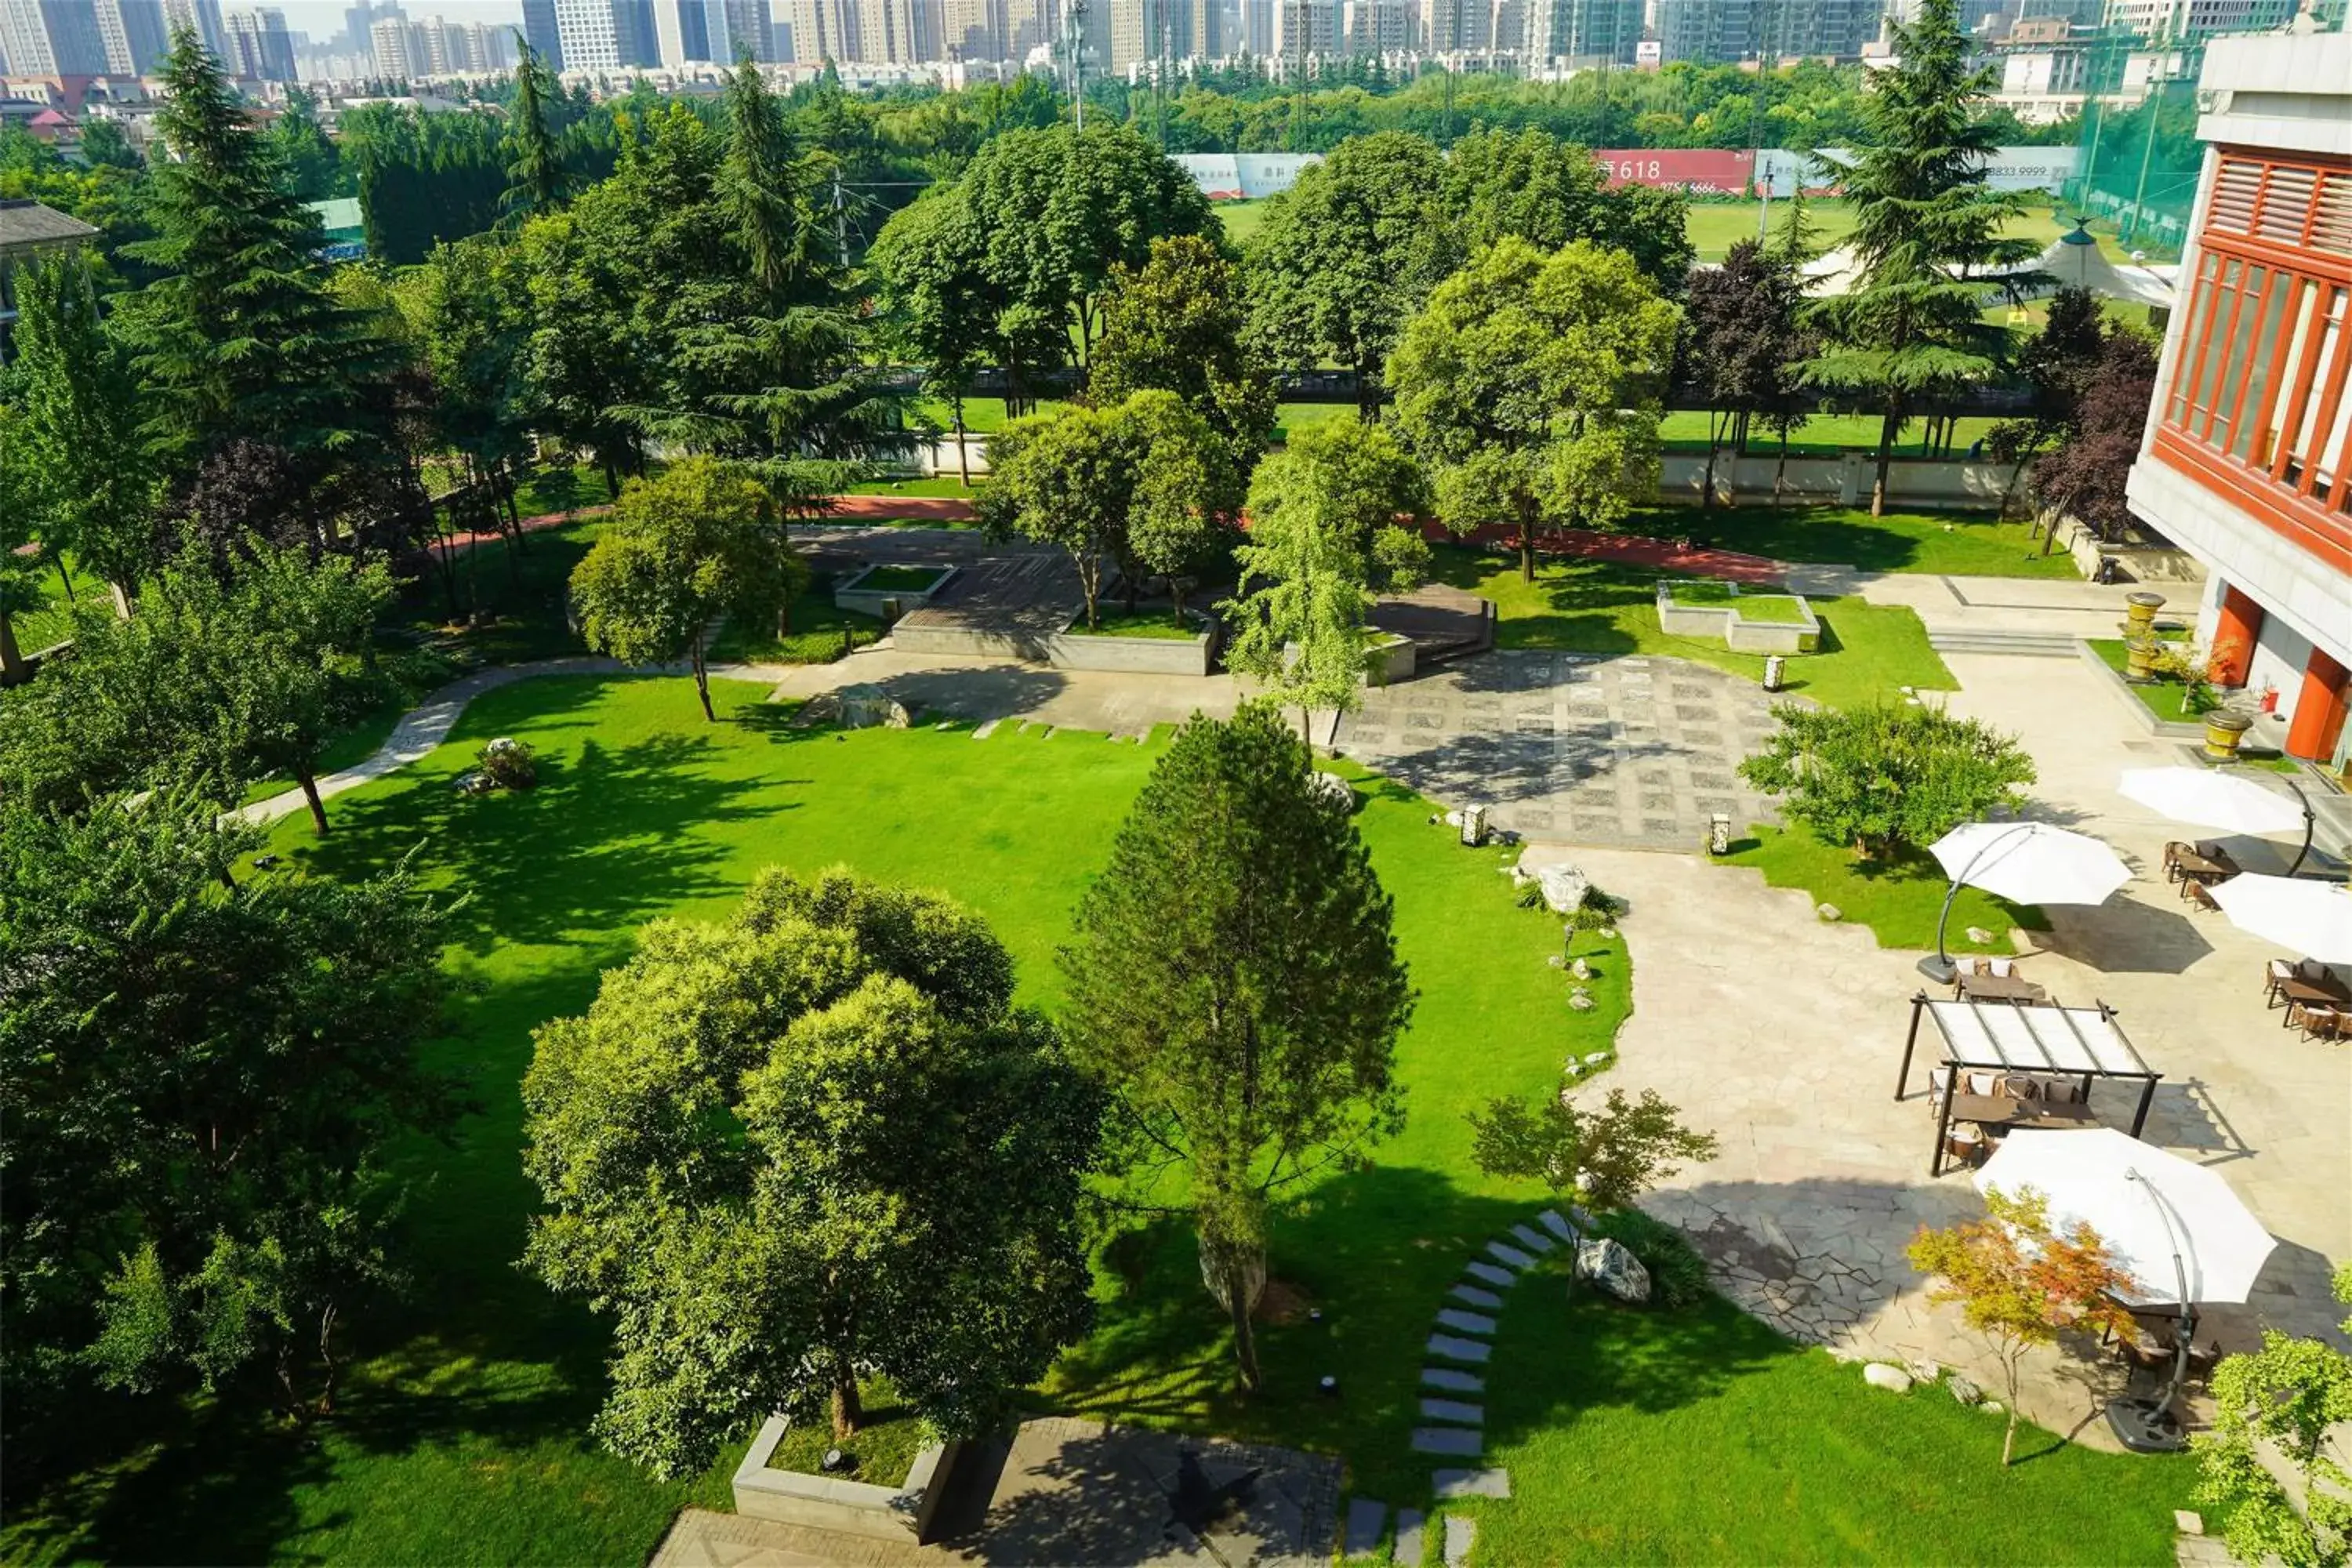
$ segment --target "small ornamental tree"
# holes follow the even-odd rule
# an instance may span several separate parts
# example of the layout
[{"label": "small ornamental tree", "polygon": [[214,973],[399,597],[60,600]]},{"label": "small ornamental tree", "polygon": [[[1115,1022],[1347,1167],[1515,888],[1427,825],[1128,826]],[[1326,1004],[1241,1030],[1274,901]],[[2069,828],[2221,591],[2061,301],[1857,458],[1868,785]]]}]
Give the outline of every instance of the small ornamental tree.
[{"label": "small ornamental tree", "polygon": [[1744,454],[1751,426],[1759,419],[1781,433],[1782,464],[1785,468],[1786,432],[1794,422],[1796,365],[1812,352],[1811,341],[1797,321],[1804,292],[1795,266],[1768,254],[1751,239],[1734,245],[1721,266],[1692,273],[1685,305],[1685,374],[1710,405],[1708,459],[1701,496],[1702,508],[1714,504],[1716,463],[1725,446]]},{"label": "small ornamental tree", "polygon": [[708,458],[684,458],[653,479],[631,480],[614,508],[611,523],[572,574],[571,591],[587,646],[628,664],[640,665],[688,658],[706,720],[713,720],[705,648],[711,623],[723,615],[761,627],[772,626],[807,576],[807,568],[789,548],[775,505],[765,488]]},{"label": "small ornamental tree", "polygon": [[2023,1359],[2033,1347],[2053,1343],[2062,1332],[2135,1331],[2129,1312],[2116,1297],[2133,1284],[2093,1228],[2078,1222],[2061,1235],[2050,1224],[2045,1196],[2029,1187],[2012,1195],[1995,1188],[1986,1191],[1987,1216],[1937,1231],[1923,1226],[1906,1248],[1913,1268],[1936,1279],[1928,1300],[1959,1306],[1965,1323],[1989,1341],[2005,1374],[2007,1419],[2001,1458],[2004,1468],[2012,1459]]},{"label": "small ornamental tree", "polygon": [[[2352,1475],[2337,1457],[2341,1435],[2352,1422],[2352,1355],[2320,1339],[2292,1337],[2265,1329],[2261,1351],[2225,1357],[2210,1380],[2215,1411],[2211,1432],[2191,1436],[2201,1465],[2199,1500],[2228,1510],[2223,1537],[2233,1558],[2252,1567],[2274,1558],[2294,1568],[2342,1568],[2352,1560]],[[2352,1264],[2337,1268],[2331,1283],[2337,1301],[2352,1305]],[[2352,1317],[2341,1328],[2352,1335]]]},{"label": "small ornamental tree", "polygon": [[2126,497],[2126,478],[2137,458],[2155,387],[2158,364],[2155,346],[2141,333],[2123,329],[2109,332],[2095,368],[2080,392],[2073,421],[2053,449],[2035,459],[2030,479],[2035,504],[2054,516],[2074,518],[2110,542],[2121,540],[2134,522]]},{"label": "small ornamental tree", "polygon": [[549,1205],[533,1225],[525,1266],[614,1321],[611,1388],[596,1426],[610,1447],[667,1476],[698,1471],[744,1423],[776,1410],[806,1421],[828,1413],[836,1439],[858,1428],[860,1378],[887,1376],[916,1414],[949,1437],[977,1436],[1089,1326],[1088,1275],[1076,1218],[1081,1184],[1098,1151],[1100,1094],[1064,1058],[1050,1024],[1013,1006],[1011,957],[980,918],[936,895],[879,886],[838,869],[807,881],[771,868],[728,922],[655,921],[627,964],[606,973],[589,1012],[542,1026],[524,1083],[527,1169]]},{"label": "small ornamental tree", "polygon": [[1307,751],[1267,705],[1247,704],[1229,722],[1194,717],[1164,752],[1118,835],[1108,867],[1079,903],[1075,941],[1060,956],[1070,998],[1064,1017],[1074,1054],[1114,1095],[1113,1140],[1126,1158],[1133,1204],[1150,1207],[1171,1167],[1189,1176],[1181,1203],[1195,1221],[1203,1282],[1230,1316],[1243,1384],[1255,1390],[1260,1376],[1250,1316],[1263,1285],[1273,1197],[1324,1169],[1355,1161],[1366,1144],[1401,1126],[1403,1106],[1393,1075],[1394,1047],[1414,1002],[1392,933],[1392,909],[1352,822],[1313,790]]},{"label": "small ornamental tree", "polygon": [[1638,1101],[1614,1089],[1598,1111],[1570,1105],[1555,1093],[1530,1104],[1506,1097],[1490,1100],[1485,1110],[1467,1113],[1473,1131],[1473,1158],[1482,1172],[1495,1177],[1539,1180],[1558,1197],[1601,1212],[1629,1207],[1642,1193],[1677,1173],[1682,1162],[1713,1160],[1719,1149],[1715,1136],[1684,1126],[1676,1108],[1645,1089]]},{"label": "small ornamental tree", "polygon": [[2036,779],[2035,764],[2014,739],[1971,718],[1956,718],[1932,707],[1884,704],[1841,711],[1785,703],[1773,709],[1780,726],[1761,752],[1739,763],[1740,777],[1761,791],[1785,796],[1786,811],[1830,842],[1849,844],[1865,858],[1878,858],[1907,848],[1923,848],[1959,825],[2022,803],[2021,787]]}]

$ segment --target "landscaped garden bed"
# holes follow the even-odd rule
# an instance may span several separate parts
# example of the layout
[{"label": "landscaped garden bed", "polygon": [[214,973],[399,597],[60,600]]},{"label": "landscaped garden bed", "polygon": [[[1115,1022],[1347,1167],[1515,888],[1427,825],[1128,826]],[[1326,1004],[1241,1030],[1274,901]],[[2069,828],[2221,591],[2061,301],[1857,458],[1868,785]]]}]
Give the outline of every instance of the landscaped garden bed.
[{"label": "landscaped garden bed", "polygon": [[885,629],[878,615],[835,605],[833,576],[819,573],[790,606],[787,631],[728,621],[714,642],[709,654],[714,661],[772,664],[818,664],[831,662],[879,639]]},{"label": "landscaped garden bed", "polygon": [[[1933,952],[1937,945],[1937,921],[1950,882],[1931,857],[1916,850],[1866,859],[1847,847],[1826,843],[1809,831],[1758,825],[1718,863],[1756,868],[1771,886],[1805,890],[1817,907],[1825,904],[1838,910],[1841,921],[1869,928],[1880,947]],[[2015,905],[1975,888],[1964,887],[1953,904],[1946,935],[1948,952],[2016,952],[2011,927],[2037,932],[2050,929],[2046,916],[2037,907]],[[1979,943],[1968,937],[1970,927],[1990,931],[1991,941]]]},{"label": "landscaped garden bed", "polygon": [[1097,606],[1096,624],[1090,628],[1082,611],[1074,616],[1066,629],[1045,641],[1044,651],[1047,662],[1060,668],[1206,677],[1212,668],[1215,637],[1214,625],[1197,612],[1189,612],[1180,624],[1167,606],[1141,606],[1134,611],[1105,605]]},{"label": "landscaped garden bed", "polygon": [[[2160,677],[2137,683],[2124,679],[2125,689],[2158,723],[2194,726],[2200,731],[2205,713],[2221,705],[2218,697],[2210,689],[2175,677]],[[2131,652],[2126,638],[2084,638],[2085,643],[2100,662],[2120,678],[2126,677]],[[2185,633],[2170,636],[2158,632],[2159,640],[2179,641]]]},{"label": "landscaped garden bed", "polygon": [[1656,611],[1662,630],[1676,637],[1719,637],[1728,648],[1748,653],[1785,655],[1817,651],[1821,642],[1821,626],[1803,596],[1744,589],[1735,584],[1707,579],[1659,581],[1656,589]]},{"label": "landscaped garden bed", "polygon": [[[888,1386],[868,1383],[866,1420],[852,1436],[837,1441],[824,1422],[794,1423],[775,1415],[764,1423],[734,1471],[731,1489],[737,1513],[889,1541],[918,1542],[928,1538],[961,1445],[939,1443],[910,1413],[891,1404]],[[824,1468],[828,1453],[841,1457],[835,1469]]]},{"label": "landscaped garden bed", "polygon": [[884,563],[867,566],[837,582],[833,595],[835,608],[878,616],[888,616],[893,605],[902,614],[929,602],[954,574],[955,567]]}]

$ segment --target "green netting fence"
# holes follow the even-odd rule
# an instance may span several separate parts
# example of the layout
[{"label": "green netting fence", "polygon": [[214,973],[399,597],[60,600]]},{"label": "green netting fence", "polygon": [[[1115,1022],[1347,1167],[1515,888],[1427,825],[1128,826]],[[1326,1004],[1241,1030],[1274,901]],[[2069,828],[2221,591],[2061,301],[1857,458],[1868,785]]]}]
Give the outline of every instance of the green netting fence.
[{"label": "green netting fence", "polygon": [[[2201,64],[2201,48],[2188,45],[2151,62],[2141,41],[2132,37],[2095,50],[2090,65],[2092,95],[2083,115],[2077,175],[2063,194],[2069,203],[2113,226],[2123,244],[2153,258],[2177,258],[2190,221],[2204,149],[2197,138],[2197,79]],[[2128,107],[2108,102],[2108,95],[2141,97]]]}]

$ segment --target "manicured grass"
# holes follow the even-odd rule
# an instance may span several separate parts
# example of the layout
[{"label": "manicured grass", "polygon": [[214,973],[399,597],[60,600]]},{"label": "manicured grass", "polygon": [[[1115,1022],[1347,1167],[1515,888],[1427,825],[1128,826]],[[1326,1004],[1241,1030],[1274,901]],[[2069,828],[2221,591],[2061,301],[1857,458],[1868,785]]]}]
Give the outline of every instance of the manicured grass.
[{"label": "manicured grass", "polygon": [[1689,538],[1696,544],[1733,550],[1790,563],[1846,564],[1868,571],[2075,580],[2080,576],[2070,556],[2060,551],[2044,555],[2023,522],[2000,522],[1982,513],[1895,512],[1874,519],[1865,508],[1745,506],[1730,509],[1656,510],[1629,521],[1626,531]]},{"label": "manicured grass", "polygon": [[[927,498],[971,499],[979,493],[980,484],[966,485],[956,474],[898,477],[863,481],[852,486],[848,493],[863,495],[893,495]],[[975,479],[984,480],[984,475]]]},{"label": "manicured grass", "polygon": [[[1759,204],[1752,200],[1693,203],[1688,209],[1686,230],[1702,261],[1720,261],[1737,241],[1758,237]],[[1816,198],[1806,201],[1805,211],[1816,255],[1843,245],[1854,230],[1859,216],[1855,204],[1843,198]],[[2049,206],[2033,206],[2011,219],[2003,231],[2010,236],[2032,238],[2045,245],[2074,226],[2071,214],[2062,223]],[[1770,233],[1779,234],[1790,208],[1783,198],[1769,204]],[[2100,237],[2103,248],[2111,259],[2124,259],[2124,253],[2110,232]]]},{"label": "manicured grass", "polygon": [[[405,585],[382,623],[393,634],[443,651],[464,664],[504,664],[586,653],[578,634],[566,624],[570,575],[606,524],[593,517],[526,532],[520,544],[499,540],[457,550],[451,556],[457,607],[454,613],[437,553],[425,574]],[[475,625],[466,625],[465,609],[478,603],[481,613]]]},{"label": "manicured grass", "polygon": [[[911,1411],[897,1403],[897,1390],[886,1380],[877,1378],[863,1384],[860,1392],[866,1420],[853,1436],[837,1446],[852,1464],[836,1475],[866,1484],[898,1488],[904,1483],[919,1451],[933,1439]],[[827,1450],[835,1447],[828,1423],[819,1420],[791,1425],[773,1452],[769,1468],[824,1475],[823,1460]]]},{"label": "manicured grass", "polygon": [[726,623],[709,650],[714,661],[772,664],[815,664],[834,662],[855,647],[871,645],[882,636],[883,626],[879,617],[835,606],[832,595],[835,579],[830,574],[817,574],[790,608],[790,631],[778,637],[768,628]]},{"label": "manicured grass", "polygon": [[73,638],[73,610],[79,605],[105,605],[108,593],[106,585],[87,573],[74,571],[69,552],[66,570],[73,571],[72,596],[68,596],[67,580],[53,562],[34,574],[32,587],[43,596],[41,605],[14,613],[11,627],[20,654],[27,657]]},{"label": "manicured grass", "polygon": [[1513,1500],[1475,1500],[1478,1563],[1496,1564],[1625,1563],[2168,1564],[2173,1561],[2172,1508],[2185,1506],[2197,1462],[2189,1456],[2117,1458],[2062,1445],[2047,1433],[2021,1434],[2017,1466],[2000,1469],[2003,1417],[1960,1405],[1937,1385],[1898,1395],[1865,1389],[1859,1368],[1790,1344],[1719,1299],[1683,1310],[1622,1308],[1567,1284],[1558,1262],[1548,1258],[1540,1273],[1517,1286],[1500,1319],[1494,1363],[1512,1372],[1488,1381],[1486,1459],[1509,1471]]},{"label": "manicured grass", "polygon": [[[1881,423],[1876,416],[1853,415],[1814,415],[1790,432],[1790,457],[1834,457],[1849,450],[1875,452]],[[1710,416],[1705,410],[1682,410],[1667,413],[1661,421],[1661,437],[1669,449],[1704,454],[1708,446]],[[1955,458],[1965,457],[1971,443],[1986,435],[1996,421],[1972,416],[1957,420],[1951,451]],[[1926,457],[1921,422],[1914,421],[1899,437],[1893,450],[1897,457]],[[1776,459],[1780,454],[1778,436],[1759,430],[1751,435],[1747,454],[1752,458]],[[1733,453],[1728,445],[1722,455],[1727,461]],[[1718,464],[1718,482],[1724,478]]]},{"label": "manicured grass", "polygon": [[[1719,863],[1751,867],[1762,871],[1770,886],[1805,889],[1816,905],[1826,902],[1841,910],[1843,922],[1869,927],[1881,947],[1935,951],[1937,921],[1950,882],[1932,858],[1919,850],[1885,860],[1863,860],[1848,847],[1828,844],[1801,825],[1784,829],[1760,824]],[[1978,889],[1964,887],[1953,904],[1945,939],[1949,952],[2014,952],[2007,933],[2012,926],[2032,931],[2048,930],[2048,921],[2038,907],[2015,905]],[[1971,925],[1992,932],[1995,940],[1986,944],[1970,943],[1966,933]]]},{"label": "manicured grass", "polygon": [[1098,604],[1095,626],[1088,626],[1082,608],[1066,628],[1070,634],[1151,639],[1189,640],[1199,636],[1206,628],[1190,620],[1177,621],[1168,605],[1142,605],[1131,612],[1119,604]]},{"label": "manicured grass", "polygon": [[[1534,584],[1522,582],[1514,559],[1462,546],[1437,546],[1433,551],[1433,575],[1442,582],[1475,592],[1498,605],[1497,646],[1607,654],[1662,655],[1692,659],[1761,681],[1763,657],[1727,650],[1719,640],[1669,636],[1659,625],[1654,600],[1659,573],[1581,557],[1542,557]],[[1906,607],[1871,605],[1855,596],[1809,600],[1822,626],[1820,652],[1789,657],[1785,690],[1835,708],[1896,697],[1900,687],[1949,690],[1958,685],[1927,640],[1916,615]]]},{"label": "manicured grass", "polygon": [[1793,595],[1742,591],[1730,583],[1706,579],[1674,581],[1671,589],[1673,599],[1681,605],[1738,608],[1743,619],[1760,623],[1801,624],[1805,619],[1801,600]]},{"label": "manicured grass", "polygon": [[[972,396],[962,401],[964,428],[968,434],[985,436],[1002,429],[1009,419],[1005,400],[999,397]],[[943,433],[953,431],[953,410],[950,400],[940,396],[925,396],[913,400],[912,408],[935,423]],[[1040,399],[1034,412],[1051,415],[1065,405],[1060,400]]]},{"label": "manicured grass", "polygon": [[[1061,985],[1050,956],[1161,742],[1131,744],[1011,725],[977,742],[967,729],[801,731],[752,684],[714,681],[719,722],[704,723],[686,679],[537,679],[485,694],[426,760],[338,800],[332,837],[282,824],[269,847],[320,874],[356,877],[408,854],[429,889],[468,900],[452,913],[446,961],[462,984],[454,1031],[433,1056],[470,1074],[478,1108],[452,1143],[405,1150],[405,1167],[432,1178],[408,1210],[415,1284],[404,1302],[359,1318],[337,1415],[308,1437],[270,1426],[259,1388],[236,1387],[215,1400],[108,1402],[89,1431],[57,1435],[90,1458],[77,1477],[34,1492],[17,1477],[0,1550],[24,1560],[641,1563],[682,1503],[724,1508],[736,1443],[699,1477],[661,1483],[600,1450],[588,1428],[603,1391],[604,1328],[513,1268],[537,1196],[520,1171],[520,1079],[536,1025],[583,1007],[646,920],[721,916],[761,866],[853,864],[871,875],[947,889],[986,917],[1017,957],[1022,999],[1051,1008]],[[1461,849],[1412,793],[1343,768],[1368,799],[1357,820],[1395,910],[1397,942],[1421,995],[1396,1066],[1409,1116],[1403,1131],[1286,1203],[1273,1226],[1272,1273],[1324,1315],[1265,1325],[1266,1388],[1247,1401],[1234,1393],[1224,1319],[1200,1287],[1194,1251],[1181,1226],[1152,1221],[1106,1247],[1098,1272],[1099,1325],[1039,1390],[1039,1405],[1340,1452],[1360,1491],[1406,1505],[1426,1499],[1431,1464],[1408,1453],[1423,1336],[1464,1256],[1536,1205],[1535,1190],[1476,1173],[1465,1112],[1492,1096],[1549,1093],[1567,1058],[1608,1049],[1630,994],[1621,945],[1587,935],[1566,951],[1593,966],[1593,1012],[1569,1010],[1558,921],[1518,905],[1497,871],[1506,851]],[[1781,1442],[1790,1467],[1769,1508],[1810,1493],[1808,1508],[1764,1525],[1779,1558],[1847,1556],[1846,1521],[1900,1514],[1931,1486],[1952,1519],[2001,1511],[2020,1493],[1916,1401],[1876,1411],[1862,1386],[1806,1401],[1803,1440],[1753,1436],[1742,1413],[1780,1408],[1794,1384],[1733,1394],[1795,1352],[1752,1323],[1725,1357],[1691,1355],[1687,1332],[1662,1319],[1594,1342],[1565,1335],[1554,1350],[1589,1379],[1650,1378],[1597,1462],[1649,1464],[1653,1423],[1681,1411],[1706,1419],[1671,1433],[1675,1463],[1704,1470],[1720,1444]],[[527,794],[464,798],[449,787],[484,741],[502,734],[535,746],[542,783]],[[2138,1496],[2126,1461],[2086,1455],[2061,1508],[2032,1495],[2041,1524]],[[1573,1532],[1595,1506],[1531,1458],[1516,1502],[1541,1530]],[[1647,1477],[1628,1479],[1621,1516],[1672,1540],[1686,1501]],[[1835,1451],[1850,1431],[1907,1463],[1858,1466]],[[1560,1374],[1533,1378],[1511,1398],[1557,1395],[1571,1386]],[[1515,1445],[1534,1437],[1522,1413],[1497,1432]],[[1600,1418],[1599,1402],[1580,1398],[1564,1423]],[[1531,1288],[1514,1309],[1542,1330]],[[1317,1392],[1325,1372],[1342,1376],[1341,1398]]]},{"label": "manicured grass", "polygon": [[1223,225],[1227,240],[1239,246],[1253,236],[1263,226],[1268,206],[1266,198],[1218,201],[1212,208]]},{"label": "manicured grass", "polygon": [[[2180,723],[2201,723],[2208,705],[2192,705],[2191,689],[2180,679],[2158,679],[2143,683],[2126,682],[2133,695],[2160,721]],[[2129,654],[2126,640],[2121,638],[2085,638],[2099,658],[2120,676],[2127,670]]]}]

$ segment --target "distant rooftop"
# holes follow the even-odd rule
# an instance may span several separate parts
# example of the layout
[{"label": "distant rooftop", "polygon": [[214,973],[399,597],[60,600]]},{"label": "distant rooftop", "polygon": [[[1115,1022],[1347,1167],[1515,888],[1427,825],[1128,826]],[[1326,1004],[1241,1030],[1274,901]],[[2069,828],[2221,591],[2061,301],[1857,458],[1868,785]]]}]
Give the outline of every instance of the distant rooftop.
[{"label": "distant rooftop", "polygon": [[100,232],[95,227],[28,198],[0,199],[0,249],[64,243],[93,237]]}]

